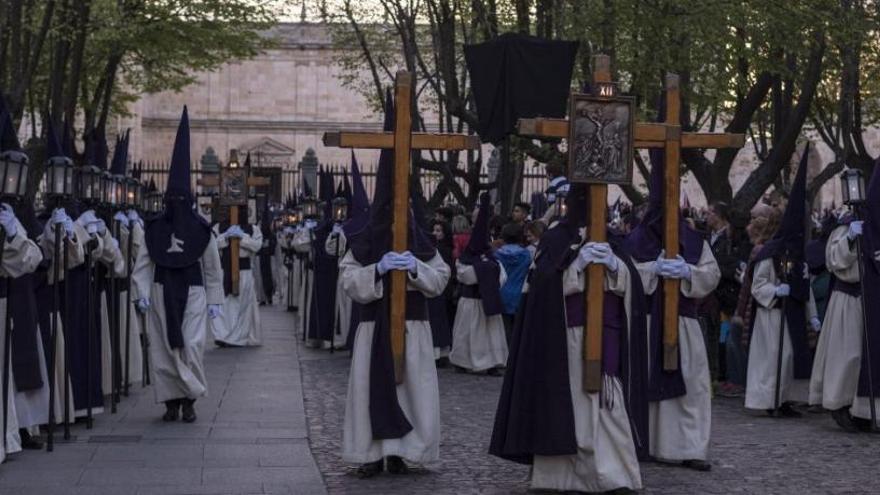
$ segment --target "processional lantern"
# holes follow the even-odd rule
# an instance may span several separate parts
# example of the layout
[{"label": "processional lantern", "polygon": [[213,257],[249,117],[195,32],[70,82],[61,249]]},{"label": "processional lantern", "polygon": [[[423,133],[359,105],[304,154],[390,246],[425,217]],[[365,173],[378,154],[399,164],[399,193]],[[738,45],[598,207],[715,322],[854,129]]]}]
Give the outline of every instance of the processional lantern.
[{"label": "processional lantern", "polygon": [[97,166],[87,165],[76,169],[77,183],[77,197],[88,205],[95,205],[101,202],[106,198],[103,189],[105,186],[104,176],[102,171]]},{"label": "processional lantern", "polygon": [[856,206],[864,203],[866,195],[864,178],[862,172],[858,169],[852,168],[848,168],[840,174],[842,189],[843,203],[849,206]]},{"label": "processional lantern", "polygon": [[347,219],[348,213],[348,201],[343,197],[337,197],[332,200],[333,221],[337,223],[342,223]]},{"label": "processional lantern", "polygon": [[143,191],[143,186],[138,180],[132,177],[128,177],[124,179],[124,205],[130,208],[140,207],[143,201],[142,197]]},{"label": "processional lantern", "polygon": [[102,199],[101,202],[108,207],[114,207],[118,205],[120,200],[119,195],[119,182],[116,177],[105,171],[101,176],[101,195]]},{"label": "processional lantern", "polygon": [[7,197],[21,198],[25,195],[29,168],[29,159],[25,153],[18,151],[7,151],[0,154],[0,173],[2,173],[3,181],[2,190],[0,190],[0,195]]},{"label": "processional lantern", "polygon": [[147,193],[144,198],[144,209],[148,212],[153,214],[157,214],[161,212],[163,208],[163,203],[164,197],[163,193],[157,190],[154,190]]},{"label": "processional lantern", "polygon": [[46,166],[45,179],[45,193],[48,197],[55,198],[65,198],[73,195],[73,164],[70,158],[62,156],[50,157]]},{"label": "processional lantern", "polygon": [[320,210],[321,202],[313,198],[307,198],[303,200],[301,206],[301,210],[303,218],[308,219],[315,220],[320,218]]},{"label": "processional lantern", "polygon": [[281,225],[288,227],[296,226],[300,222],[301,216],[301,211],[299,207],[295,207],[284,211],[281,217]]}]

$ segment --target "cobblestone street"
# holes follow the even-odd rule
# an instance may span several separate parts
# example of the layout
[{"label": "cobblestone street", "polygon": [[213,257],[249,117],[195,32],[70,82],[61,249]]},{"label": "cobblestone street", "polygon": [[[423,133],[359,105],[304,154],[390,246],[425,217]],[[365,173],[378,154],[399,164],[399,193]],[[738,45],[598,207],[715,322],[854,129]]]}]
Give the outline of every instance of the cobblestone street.
[{"label": "cobblestone street", "polygon": [[[656,464],[641,464],[645,493],[671,494],[692,493],[876,493],[880,487],[875,471],[880,461],[880,436],[842,433],[827,414],[806,414],[800,419],[773,419],[745,410],[740,399],[717,399],[713,402],[712,472],[704,473]],[[348,352],[330,353],[300,348],[300,357],[311,446],[329,493],[422,493],[426,494],[507,493],[527,493],[529,467],[502,461],[486,454],[502,378],[458,373],[449,368],[439,370],[442,429],[441,458],[439,464],[423,467],[407,478],[385,474],[373,479],[359,480],[340,458],[348,359]]]},{"label": "cobblestone street", "polygon": [[[292,330],[293,316],[277,308],[262,308],[265,345],[254,349],[209,349],[206,355],[210,395],[196,404],[200,419],[193,425],[161,423],[161,407],[153,404],[151,388],[134,387],[116,415],[97,415],[93,431],[76,424],[71,443],[58,442],[55,453],[29,451],[13,455],[0,468],[0,494],[199,494],[204,495],[272,493],[301,494],[339,493],[376,494],[394,493],[409,494],[527,493],[529,467],[499,460],[486,453],[502,378],[458,373],[449,368],[439,370],[442,426],[441,462],[416,468],[410,476],[385,475],[360,481],[340,458],[344,404],[348,374],[349,352],[330,353],[305,348]],[[879,486],[874,471],[880,460],[880,437],[842,433],[826,414],[807,414],[801,420],[776,420],[743,410],[738,399],[715,399],[713,415],[712,472],[703,473],[653,464],[642,464],[645,493],[876,493]]]}]

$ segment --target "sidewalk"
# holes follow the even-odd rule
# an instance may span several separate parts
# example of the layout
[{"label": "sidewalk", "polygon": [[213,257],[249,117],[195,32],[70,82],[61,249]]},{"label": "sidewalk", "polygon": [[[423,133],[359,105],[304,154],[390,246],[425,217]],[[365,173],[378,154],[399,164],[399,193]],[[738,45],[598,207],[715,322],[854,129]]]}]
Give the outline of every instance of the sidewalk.
[{"label": "sidewalk", "polygon": [[309,447],[292,314],[275,307],[265,307],[261,309],[264,346],[251,349],[218,349],[209,344],[205,359],[209,386],[209,396],[196,402],[198,421],[193,424],[161,422],[164,406],[154,404],[152,389],[133,386],[130,397],[123,399],[115,416],[107,413],[95,417],[95,428],[87,431],[83,425],[73,426],[71,443],[64,443],[58,430],[55,452],[27,451],[12,455],[0,468],[0,494],[96,494],[274,494],[325,494],[323,482]]}]

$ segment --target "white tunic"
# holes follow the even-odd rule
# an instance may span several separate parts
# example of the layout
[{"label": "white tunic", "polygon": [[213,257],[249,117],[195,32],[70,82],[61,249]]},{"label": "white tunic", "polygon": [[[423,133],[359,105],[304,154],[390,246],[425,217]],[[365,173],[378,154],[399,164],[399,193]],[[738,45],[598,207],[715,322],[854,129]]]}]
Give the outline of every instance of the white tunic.
[{"label": "white tunic", "polygon": [[[296,291],[298,295],[296,305],[298,309],[297,316],[297,326],[304,334],[308,333],[309,318],[311,317],[311,301],[313,296],[314,282],[314,269],[302,265],[310,263],[313,260],[312,243],[314,236],[311,230],[306,228],[302,228],[294,234],[291,245],[296,252],[300,254],[305,254],[305,261],[300,262],[301,278]],[[310,345],[320,345],[320,340],[314,339],[310,339]]]},{"label": "white tunic", "polygon": [[[380,440],[373,438],[369,413],[370,367],[374,326],[374,322],[362,321],[358,326],[355,338],[347,393],[343,441],[343,460],[352,463],[374,462],[386,456],[399,456],[411,462],[426,463],[439,460],[440,422],[438,379],[433,354],[433,339],[428,321],[406,321],[405,381],[396,387],[398,400],[402,409],[413,429],[401,438]],[[353,300],[361,304],[367,304],[382,298],[384,285],[376,280],[376,264],[361,266],[349,252],[342,260],[344,287]],[[435,297],[443,292],[450,275],[448,267],[438,254],[426,263],[418,261],[417,277],[408,275],[408,291],[420,291],[426,298]]]},{"label": "white tunic", "polygon": [[344,347],[347,340],[351,321],[352,299],[346,292],[343,286],[342,271],[343,267],[341,263],[347,248],[347,241],[344,233],[330,234],[325,243],[325,250],[328,255],[339,256],[339,273],[337,279],[335,306],[334,329],[334,341],[336,347]]},{"label": "white tunic", "polygon": [[[224,300],[222,316],[209,321],[215,341],[237,346],[256,346],[261,345],[261,323],[256,294],[256,286],[253,269],[240,269],[239,274],[239,295],[227,294]],[[257,226],[252,226],[252,234],[245,234],[240,240],[239,255],[241,259],[250,259],[253,263],[257,258],[256,253],[261,249],[263,240],[261,229]],[[217,248],[224,249],[229,245],[229,241],[220,235],[217,240]]]},{"label": "white tunic", "polygon": [[[100,292],[101,355],[102,369],[102,391],[105,396],[112,394],[112,358],[113,349],[111,337],[111,317],[108,302],[109,289],[110,285],[109,278],[119,279],[125,276],[125,265],[120,246],[117,245],[108,227],[103,235],[99,235],[100,239],[99,248],[92,252],[92,260],[95,265],[101,263],[106,267],[108,280],[103,281],[107,290]],[[125,354],[120,342],[120,358]],[[124,329],[120,325],[120,336]],[[122,372],[122,364],[120,363],[120,372]]]},{"label": "white tunic", "polygon": [[[699,322],[693,318],[679,316],[679,347],[681,370],[687,393],[683,396],[649,404],[650,454],[656,458],[668,461],[707,460],[711,428],[711,384],[706,349]],[[700,259],[697,265],[690,265],[691,280],[681,280],[680,291],[683,296],[696,299],[705,297],[716,288],[720,279],[720,270],[708,244],[704,242]],[[647,296],[654,293],[660,278],[654,271],[654,262],[645,262],[637,265]]]},{"label": "white tunic", "polygon": [[[833,410],[852,405],[851,413],[859,418],[870,419],[870,400],[866,397],[857,397],[863,345],[863,326],[861,298],[851,296],[839,291],[833,291],[830,296],[818,342],[811,378],[809,400],[810,404],[821,404],[825,409]],[[847,238],[848,226],[841,226],[833,231],[826,246],[826,265],[833,275],[843,282],[858,283],[859,279],[856,251]],[[880,401],[875,397],[875,408],[880,414]]]},{"label": "white tunic", "polygon": [[[486,316],[481,299],[460,297],[457,307],[453,328],[453,341],[449,359],[452,364],[474,372],[478,372],[505,366],[508,358],[508,348],[502,315]],[[477,286],[477,279],[474,267],[456,262],[456,278],[462,285]],[[506,272],[500,263],[499,286],[506,282]]]},{"label": "white tunic", "polygon": [[[20,424],[17,405],[26,409],[20,412],[29,422],[43,413],[38,408],[45,405],[44,411],[48,411],[48,402],[43,402],[43,396],[49,391],[46,386],[32,394],[25,392],[16,394],[15,383],[11,362],[7,362],[5,352],[0,352],[0,370],[7,369],[9,388],[5,399],[8,410],[5,435],[6,449],[0,437],[0,462],[4,461],[6,454],[21,451],[21,441],[19,435],[19,428],[33,426],[33,424]],[[17,221],[17,234],[4,244],[0,266],[0,277],[14,278],[34,271],[42,259],[42,254],[36,244],[28,238],[25,228]],[[7,299],[3,297],[0,301],[0,348],[3,348],[7,337],[5,324],[7,311]],[[4,419],[3,407],[0,407],[0,425]],[[0,280],[0,283],[6,283],[6,280]],[[46,380],[45,373],[42,378]]]},{"label": "white tunic", "polygon": [[[751,293],[758,305],[756,309],[751,341],[749,351],[745,407],[751,409],[763,410],[774,409],[776,405],[776,381],[780,325],[783,319],[782,309],[773,307],[779,302],[774,291],[781,282],[776,275],[773,259],[765,259],[756,264],[752,280]],[[796,393],[799,388],[793,387],[794,379],[794,356],[786,321],[782,351],[782,372],[780,376],[780,403],[802,400]],[[817,315],[811,290],[806,310],[806,322]]]},{"label": "white tunic", "polygon": [[200,260],[203,285],[190,287],[182,327],[184,348],[172,349],[167,339],[165,310],[162,284],[154,283],[155,264],[149,255],[145,242],[139,249],[133,274],[132,301],[148,297],[151,301],[151,306],[145,315],[148,336],[150,343],[150,370],[157,403],[180,398],[196,399],[207,394],[207,384],[203,362],[207,325],[207,304],[223,304],[222,270],[216,241],[212,235]]},{"label": "white tunic", "polygon": [[[121,341],[120,346],[122,354],[122,379],[124,384],[127,375],[129,384],[140,383],[143,376],[143,350],[141,340],[141,320],[138,316],[135,306],[128,294],[128,285],[125,285],[121,291],[119,304],[120,314]],[[133,228],[130,229],[122,225],[120,229],[120,247],[123,257],[123,277],[127,276],[130,267],[124,263],[128,262],[133,270],[136,255],[144,241],[144,230],[140,222],[135,222]],[[131,243],[132,247],[131,253],[127,252],[130,232],[132,233]],[[128,343],[128,353],[126,357],[125,343]],[[128,364],[128,371],[126,374],[125,365],[126,360]],[[131,316],[127,318],[127,312],[131,312]],[[128,325],[128,335],[124,333]]]},{"label": "white tunic", "polygon": [[[583,348],[584,326],[567,328],[569,381],[574,413],[574,424],[578,450],[577,454],[562,456],[534,456],[531,489],[540,490],[591,492],[603,492],[621,488],[638,489],[642,487],[640,471],[621,382],[618,376],[604,382],[612,385],[610,390],[606,388],[604,392],[611,395],[610,399],[611,407],[601,407],[600,394],[584,392],[582,384],[583,372]],[[624,262],[618,258],[618,269],[616,274],[606,270],[605,290],[623,297],[628,320],[630,313],[630,273]],[[570,265],[564,274],[563,289],[565,295],[583,292],[584,282],[583,274]]]}]

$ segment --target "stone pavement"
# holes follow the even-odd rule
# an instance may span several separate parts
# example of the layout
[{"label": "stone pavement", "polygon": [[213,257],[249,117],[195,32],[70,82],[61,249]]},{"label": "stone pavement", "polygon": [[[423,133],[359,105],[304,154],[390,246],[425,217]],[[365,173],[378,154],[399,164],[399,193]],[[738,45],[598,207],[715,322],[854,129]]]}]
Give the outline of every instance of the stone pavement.
[{"label": "stone pavement", "polygon": [[[839,430],[827,414],[805,414],[804,418],[791,420],[774,419],[744,410],[741,399],[718,399],[714,400],[712,443],[710,453],[713,471],[705,473],[655,464],[641,464],[645,493],[671,494],[692,493],[788,493],[801,495],[816,493],[877,493],[880,489],[876,474],[880,461],[880,435],[848,434]],[[417,470],[413,475],[403,477],[384,474],[373,479],[361,480],[353,476],[353,467],[345,465],[340,458],[348,359],[348,352],[331,355],[326,352],[300,348],[300,355],[311,447],[330,493],[399,493],[414,494],[525,493],[528,489],[528,467],[502,461],[486,454],[502,378],[462,374],[447,369],[439,369],[442,434],[440,463]]]},{"label": "stone pavement", "polygon": [[130,397],[123,400],[116,415],[104,414],[96,416],[93,430],[77,424],[72,431],[76,438],[70,443],[58,443],[53,453],[28,451],[13,455],[0,468],[0,494],[118,494],[131,495],[164,494],[251,494],[270,493],[319,494],[325,492],[320,474],[310,453],[304,416],[300,374],[291,314],[275,308],[262,308],[264,346],[250,349],[218,349],[209,344],[206,354],[209,396],[196,402],[198,421],[193,424],[161,422],[164,406],[154,404],[152,390],[134,386]]}]

